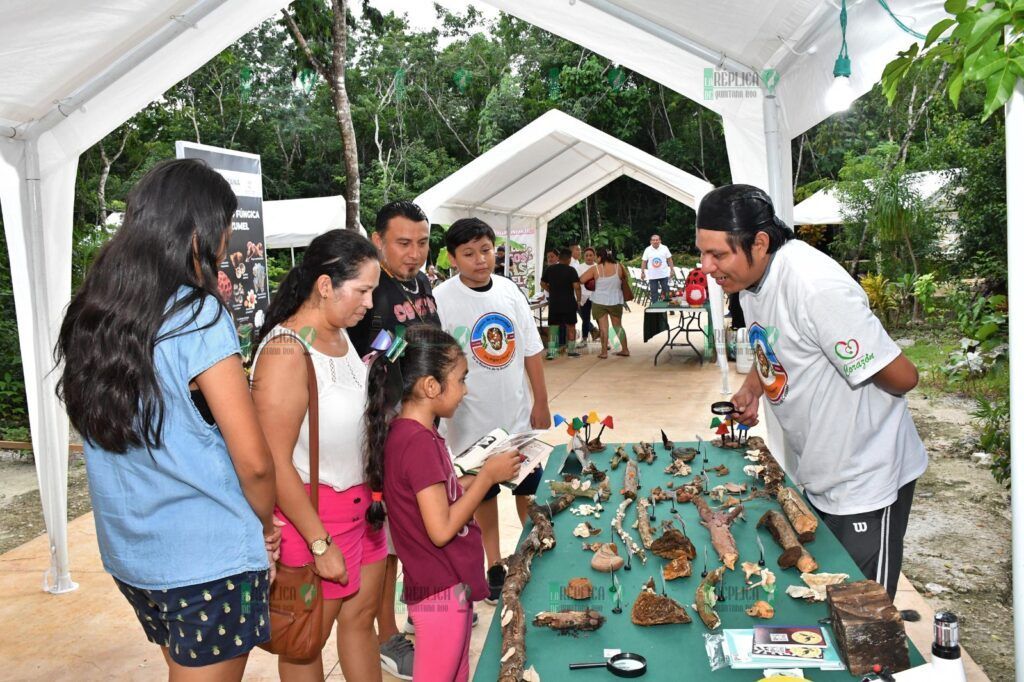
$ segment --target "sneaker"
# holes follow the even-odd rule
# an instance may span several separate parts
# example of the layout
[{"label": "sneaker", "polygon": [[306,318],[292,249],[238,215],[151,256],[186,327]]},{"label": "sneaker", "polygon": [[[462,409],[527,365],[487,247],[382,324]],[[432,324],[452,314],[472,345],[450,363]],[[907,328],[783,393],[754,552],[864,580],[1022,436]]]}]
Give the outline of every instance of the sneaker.
[{"label": "sneaker", "polygon": [[506,569],[500,564],[496,564],[488,569],[487,573],[488,583],[490,591],[489,597],[484,600],[488,604],[492,605],[496,604],[501,595],[502,588],[503,588],[506,576]]},{"label": "sneaker", "polygon": [[414,656],[414,644],[401,634],[395,634],[380,646],[380,657],[382,668],[394,677],[405,680],[412,680]]}]

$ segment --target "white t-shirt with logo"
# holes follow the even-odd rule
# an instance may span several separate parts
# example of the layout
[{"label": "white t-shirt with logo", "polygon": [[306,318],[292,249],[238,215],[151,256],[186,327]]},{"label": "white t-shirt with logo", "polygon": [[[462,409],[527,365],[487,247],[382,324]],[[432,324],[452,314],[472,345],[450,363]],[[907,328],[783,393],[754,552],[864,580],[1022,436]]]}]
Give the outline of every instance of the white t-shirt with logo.
[{"label": "white t-shirt with logo", "polygon": [[457,339],[466,354],[468,365],[467,385],[468,393],[452,418],[442,420],[441,431],[452,453],[457,454],[494,429],[500,427],[511,433],[529,430],[533,399],[525,368],[525,358],[541,353],[544,348],[526,297],[511,280],[501,277],[492,277],[492,288],[485,292],[475,291],[463,284],[459,277],[452,277],[433,290],[443,329]]},{"label": "white t-shirt with logo", "polygon": [[[578,263],[572,266],[577,271],[577,275],[581,277],[586,272],[596,265],[589,265],[584,262],[582,263]],[[587,289],[585,285],[581,284],[581,305],[585,305],[590,298],[593,292],[591,290]]]},{"label": "white t-shirt with logo", "polygon": [[783,429],[786,451],[795,454],[798,468],[790,473],[816,507],[829,514],[850,515],[881,509],[895,502],[899,488],[921,476],[927,467],[927,453],[912,420],[906,398],[888,394],[869,379],[900,355],[900,350],[871,311],[864,291],[834,260],[804,242],[793,239],[777,251],[758,292],[742,291],[739,296],[754,353],[754,371],[761,377],[767,403]]},{"label": "white t-shirt with logo", "polygon": [[668,260],[671,256],[670,250],[663,243],[656,248],[649,246],[645,249],[642,256],[642,260],[647,262],[646,274],[648,280],[667,278],[671,276],[671,272],[668,264]]}]

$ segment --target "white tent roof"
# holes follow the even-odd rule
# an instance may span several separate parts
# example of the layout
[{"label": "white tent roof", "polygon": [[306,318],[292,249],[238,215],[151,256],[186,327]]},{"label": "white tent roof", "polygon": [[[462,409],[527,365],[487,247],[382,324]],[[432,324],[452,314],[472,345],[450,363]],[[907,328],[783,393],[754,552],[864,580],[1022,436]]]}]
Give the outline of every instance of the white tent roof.
[{"label": "white tent roof", "polygon": [[[815,225],[832,225],[846,222],[842,215],[842,206],[836,188],[830,187],[818,191],[794,207],[794,225],[810,224]],[[945,189],[951,178],[952,171],[927,171],[908,174],[908,182],[912,191],[925,201],[930,202],[937,199],[939,194]]]},{"label": "white tent roof", "polygon": [[331,229],[344,228],[346,223],[346,201],[344,196],[334,196],[299,199],[263,201],[264,230],[265,244],[267,249],[295,247],[306,247],[313,238]]},{"label": "white tent roof", "polygon": [[433,222],[445,224],[466,216],[479,216],[486,220],[495,220],[494,227],[499,231],[508,226],[513,228],[531,226],[539,231],[554,217],[617,178],[625,174],[691,207],[713,188],[711,184],[576,119],[558,110],[551,110],[419,196],[416,200]]},{"label": "white tent roof", "polygon": [[[484,2],[572,41],[660,83],[722,115],[733,182],[746,182],[769,189],[783,218],[789,221],[792,196],[790,140],[830,115],[824,104],[824,95],[832,81],[832,67],[841,45],[837,6],[823,0],[717,0],[711,5],[705,0],[484,0]],[[899,28],[878,2],[849,2],[847,42],[853,63],[851,83],[858,95],[868,91],[879,78],[886,63],[914,39]],[[727,97],[721,88],[705,92],[705,68],[757,74],[770,67],[780,74],[774,97]],[[924,31],[945,15],[942,0],[890,0],[888,6],[915,29]]]}]

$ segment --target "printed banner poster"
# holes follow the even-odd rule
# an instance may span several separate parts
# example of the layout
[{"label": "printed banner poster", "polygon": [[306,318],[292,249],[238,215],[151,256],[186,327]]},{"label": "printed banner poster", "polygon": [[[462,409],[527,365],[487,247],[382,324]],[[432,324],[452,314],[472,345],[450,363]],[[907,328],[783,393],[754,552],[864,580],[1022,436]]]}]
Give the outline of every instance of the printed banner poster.
[{"label": "printed banner poster", "polygon": [[225,260],[221,264],[218,276],[218,292],[221,299],[232,312],[244,357],[249,358],[253,331],[262,326],[269,303],[269,291],[264,236],[261,160],[259,155],[219,148],[183,141],[176,141],[176,158],[201,158],[229,182],[238,199],[238,206],[232,221],[232,231]]},{"label": "printed banner poster", "polygon": [[505,244],[508,249],[509,265],[505,275],[526,292],[532,291],[535,278],[535,263],[534,244],[536,232],[532,226],[523,228],[515,228],[510,231],[510,240],[506,243],[504,231],[498,230],[497,239],[497,245]]}]

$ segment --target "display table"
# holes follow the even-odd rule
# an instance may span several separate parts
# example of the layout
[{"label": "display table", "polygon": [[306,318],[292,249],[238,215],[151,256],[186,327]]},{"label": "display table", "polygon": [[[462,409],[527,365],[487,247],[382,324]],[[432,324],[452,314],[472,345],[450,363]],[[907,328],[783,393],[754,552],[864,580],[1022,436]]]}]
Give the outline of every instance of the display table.
[{"label": "display table", "polygon": [[534,302],[530,301],[530,308],[534,315],[538,328],[544,327],[544,314],[549,302],[545,299],[543,300]]},{"label": "display table", "polygon": [[[645,307],[644,328],[644,343],[663,332],[667,333],[665,341],[654,357],[654,363],[656,366],[660,355],[665,349],[688,347],[695,352],[702,366],[705,354],[704,347],[710,344],[713,337],[713,330],[709,303],[696,307],[674,305],[664,301],[658,301]],[[699,333],[701,337],[702,347],[698,348],[690,339],[690,333]],[[677,313],[674,326],[669,324],[669,313]],[[707,329],[701,323],[701,313],[706,313]],[[680,335],[684,336],[682,341],[676,341]]]},{"label": "display table", "polygon": [[[626,557],[625,547],[610,525],[620,503],[625,463],[610,471],[609,461],[617,445],[608,443],[605,451],[590,456],[597,467],[608,472],[612,494],[599,518],[573,515],[570,508],[553,517],[557,546],[533,559],[530,580],[520,598],[527,622],[526,669],[533,665],[542,680],[599,681],[615,679],[604,669],[569,671],[569,663],[602,661],[605,648],[644,655],[648,660],[647,680],[753,681],[762,677],[760,670],[710,670],[703,637],[708,631],[692,607],[704,567],[703,554],[706,543],[709,572],[721,565],[693,504],[675,503],[697,552],[692,576],[665,582],[668,595],[683,605],[694,622],[643,627],[630,622],[631,607],[643,584],[653,575],[660,594],[660,570],[667,561],[649,552],[645,566],[634,556],[631,571],[619,570],[622,614],[611,613],[615,603],[611,574],[595,572],[589,565],[594,553],[581,548],[584,541],[573,535],[573,529],[584,520],[602,531],[586,542],[616,542],[621,556]],[[808,603],[785,595],[788,585],[804,585],[796,568],[782,569],[776,564],[781,551],[766,529],[756,530],[757,521],[767,509],[780,509],[775,500],[760,498],[744,503],[746,521],[738,520],[732,526],[740,556],[734,571],[726,571],[723,583],[724,600],[715,607],[724,628],[751,628],[756,625],[815,625],[829,614],[825,603]],[[769,620],[755,619],[744,613],[755,601],[767,598],[762,588],[745,591],[742,561],[758,562],[759,553],[754,534],[759,532],[764,545],[766,563],[776,576],[775,617]],[[849,582],[863,579],[863,574],[824,523],[819,523],[815,540],[806,546],[820,565],[819,572],[850,574]],[[589,607],[602,613],[607,620],[599,630],[567,636],[531,623],[540,611],[581,610]],[[753,479],[743,473],[745,448],[733,450],[706,446],[711,487],[729,482],[750,484]],[[473,680],[488,682],[497,679],[502,644],[499,601]],[[663,472],[673,459],[659,442],[654,446],[657,458],[653,464],[639,464],[641,496],[660,485],[663,489],[671,477]],[[580,468],[573,455],[566,464],[567,449],[561,445],[552,452],[537,497],[538,504],[552,500],[547,480],[561,480],[562,468],[576,474]],[[564,589],[570,578],[588,577],[593,584],[593,597],[579,602],[566,597]],[[806,676],[815,681],[854,679],[848,672],[806,670]],[[653,524],[659,536],[661,522],[671,518],[671,502],[657,502]],[[622,525],[639,544],[640,537],[632,526],[636,519],[636,502],[629,506]],[[909,640],[911,666],[924,662]],[[731,473],[721,478],[709,468],[724,463]],[[702,470],[701,456],[692,461],[694,476]],[[635,459],[630,443],[624,446],[631,459]],[[592,501],[581,497],[572,507]],[[676,486],[693,479],[675,478]],[[529,521],[520,539],[531,529]]]}]

